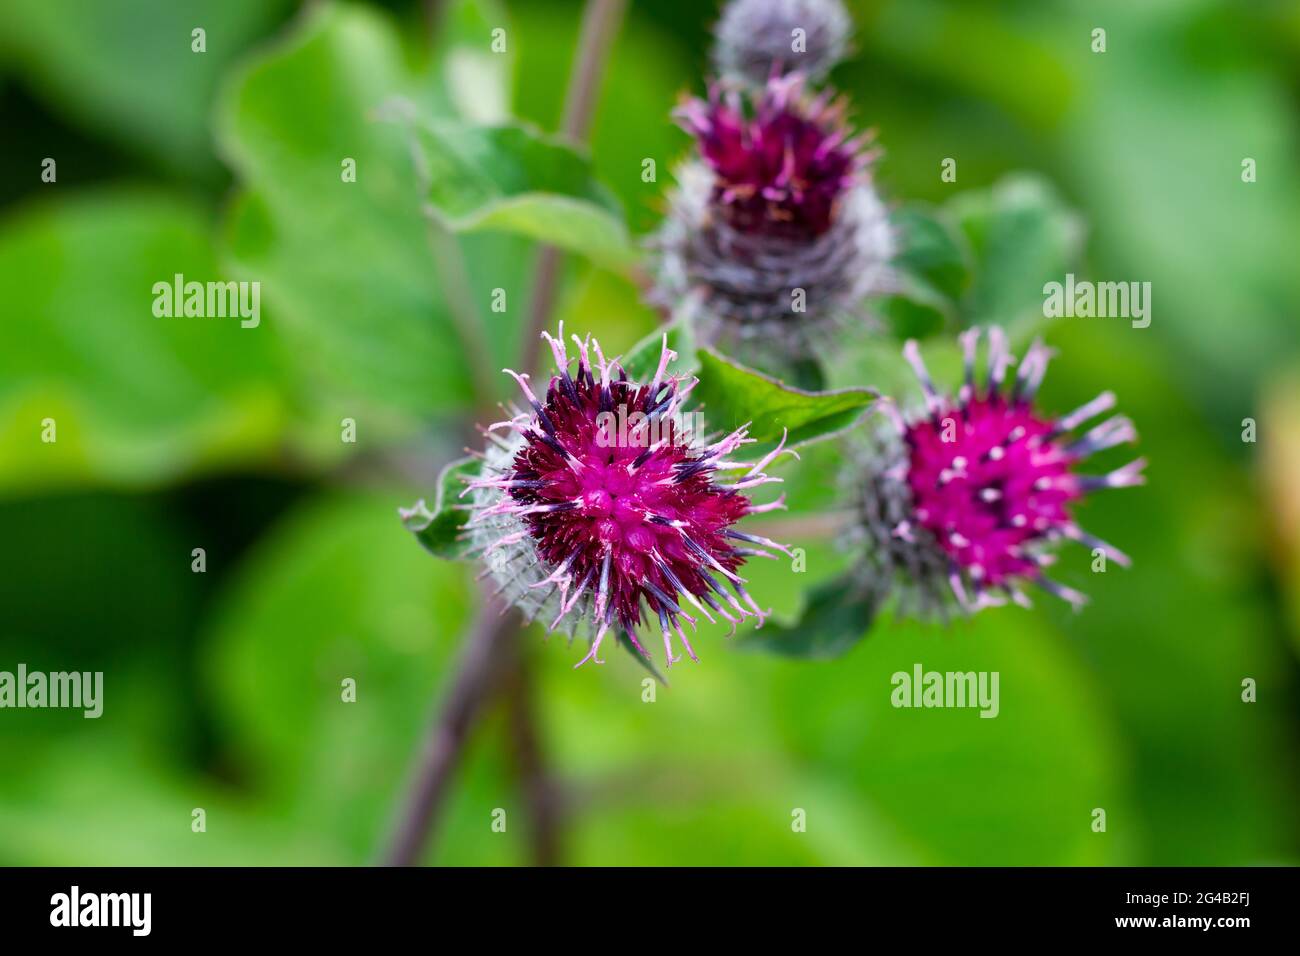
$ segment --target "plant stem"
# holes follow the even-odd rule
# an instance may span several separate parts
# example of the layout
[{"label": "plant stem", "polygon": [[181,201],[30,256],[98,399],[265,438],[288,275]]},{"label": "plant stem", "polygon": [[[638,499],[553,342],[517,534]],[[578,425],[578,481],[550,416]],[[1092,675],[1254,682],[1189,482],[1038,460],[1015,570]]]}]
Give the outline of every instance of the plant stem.
[{"label": "plant stem", "polygon": [[451,780],[467,741],[470,730],[485,703],[498,684],[502,665],[507,658],[509,642],[517,638],[520,625],[514,612],[504,614],[501,602],[485,593],[476,619],[465,646],[456,676],[421,751],[403,807],[382,862],[390,866],[409,866],[417,863],[431,838],[435,822],[448,794]]},{"label": "plant stem", "polygon": [[511,666],[501,688],[506,708],[507,728],[511,741],[516,770],[529,810],[533,863],[538,866],[556,866],[561,862],[560,831],[562,810],[561,791],[549,771],[539,728],[533,674],[522,645],[516,643],[512,650]]},{"label": "plant stem", "polygon": [[[558,859],[556,794],[543,767],[526,665],[508,646],[518,635],[520,625],[517,613],[502,614],[502,604],[485,594],[455,679],[421,752],[405,803],[383,859],[388,866],[408,866],[417,863],[430,838],[473,723],[499,685],[503,662],[513,661],[515,671],[508,696],[517,758],[534,821],[535,856],[540,864]],[[566,97],[562,131],[574,141],[584,140],[592,118],[600,76],[625,9],[627,0],[587,0],[578,52]],[[478,407],[486,398],[485,375],[487,348],[477,313],[468,298],[463,259],[446,245],[446,236],[434,228],[429,239],[442,266],[457,327],[473,361]],[[561,260],[557,249],[546,245],[539,252],[530,302],[529,325],[521,370],[531,371],[537,362],[540,333],[549,321]]]},{"label": "plant stem", "polygon": [[[503,687],[507,712],[508,726],[521,784],[530,811],[534,862],[541,866],[555,865],[560,859],[559,841],[560,813],[558,789],[547,769],[539,731],[529,663],[520,648],[515,648],[510,674]],[[626,8],[626,0],[589,0],[585,6],[578,48],[567,91],[560,132],[578,144],[586,140],[595,108],[600,78]],[[538,250],[529,302],[528,324],[519,371],[531,373],[537,369],[541,333],[549,325],[562,264],[560,249],[547,244]]]},{"label": "plant stem", "polygon": [[[626,7],[626,0],[588,0],[584,12],[578,49],[566,96],[561,132],[576,142],[585,142],[594,111],[600,78]],[[529,323],[524,345],[525,351],[520,371],[535,372],[540,346],[540,334],[548,325],[558,284],[562,255],[556,247],[548,245],[538,251],[529,306]]]},{"label": "plant stem", "polygon": [[585,141],[593,114],[600,77],[614,39],[618,31],[626,6],[626,0],[588,0],[584,13],[577,57],[568,87],[561,129],[568,136],[578,141]]}]

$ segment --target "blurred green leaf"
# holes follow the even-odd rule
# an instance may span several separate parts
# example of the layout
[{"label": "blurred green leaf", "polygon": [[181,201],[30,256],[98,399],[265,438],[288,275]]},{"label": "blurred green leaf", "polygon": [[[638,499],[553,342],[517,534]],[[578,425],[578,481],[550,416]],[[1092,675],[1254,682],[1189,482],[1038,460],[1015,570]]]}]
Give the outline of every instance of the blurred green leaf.
[{"label": "blurred green leaf", "polygon": [[[457,657],[467,605],[477,594],[460,564],[431,561],[392,516],[395,493],[370,493],[334,494],[298,509],[261,541],[211,615],[203,672],[217,707],[219,730],[238,745],[231,757],[246,777],[293,825],[323,834],[353,862],[371,858],[382,837],[439,689]],[[343,699],[345,680],[355,680],[355,702]]]},{"label": "blurred green leaf", "polygon": [[889,323],[891,338],[862,337],[825,356],[829,382],[838,383],[869,382],[884,394],[903,399],[917,391],[914,374],[902,359],[897,338],[932,338],[925,345],[925,359],[938,381],[951,380],[948,373],[961,367],[955,338],[938,334],[952,326],[1001,325],[1016,347],[1053,323],[1043,315],[1044,284],[1061,280],[1079,261],[1083,229],[1080,217],[1063,203],[1053,187],[1039,176],[1017,172],[1006,176],[991,187],[957,193],[936,210],[920,206],[908,207],[898,215],[902,245],[897,265],[901,291],[874,304]]},{"label": "blurred green leaf", "polygon": [[873,309],[885,319],[892,339],[901,341],[910,338],[926,338],[939,333],[953,324],[956,316],[955,304],[930,286],[911,276],[900,273],[899,280],[901,287],[899,291],[879,298],[873,302]]},{"label": "blurred green leaf", "polygon": [[869,632],[875,616],[876,602],[862,592],[861,583],[855,579],[855,572],[851,571],[841,576],[817,585],[809,591],[806,604],[797,621],[791,625],[784,625],[778,621],[769,621],[765,625],[737,643],[738,649],[764,651],[793,658],[826,659],[842,656]]},{"label": "blurred green leaf", "polygon": [[502,123],[508,119],[516,54],[513,46],[507,43],[505,51],[497,52],[492,49],[493,31],[500,28],[508,39],[510,32],[509,19],[503,3],[498,0],[453,0],[442,5],[434,34],[434,47],[431,59],[447,101],[446,111],[456,113],[471,122],[486,124]]},{"label": "blurred green leaf", "polygon": [[899,249],[893,263],[896,268],[921,280],[937,293],[951,300],[959,299],[971,282],[969,253],[951,227],[942,217],[941,213],[919,204],[911,204],[897,211],[891,218],[899,238]]},{"label": "blurred green leaf", "polygon": [[[1293,775],[1260,773],[1258,768],[1277,766],[1296,746],[1294,658],[1286,642],[1285,612],[1260,577],[1272,550],[1267,535],[1275,520],[1261,512],[1260,489],[1250,473],[1234,463],[1222,439],[1174,384],[1180,369],[1162,349],[1125,347],[1133,338],[1127,324],[1059,323],[1052,344],[1061,350],[1040,393],[1045,408],[1070,408],[1097,391],[1101,382],[1119,396],[1120,408],[1136,422],[1141,435],[1140,452],[1150,461],[1148,487],[1094,495],[1081,510],[1080,521],[1090,532],[1123,548],[1133,559],[1133,568],[1090,574],[1090,555],[1081,549],[1065,549],[1053,575],[1089,593],[1091,604],[1079,615],[1057,612],[1061,629],[1105,683],[1111,709],[1133,755],[1134,792],[1143,821],[1146,858],[1170,865],[1223,865],[1267,862],[1292,853],[1287,836],[1294,820],[1296,785]],[[1259,443],[1246,448],[1283,452],[1287,438],[1272,432],[1261,414]],[[1240,697],[1245,676],[1272,690],[1248,705]],[[1100,472],[1133,456],[1127,448],[1089,466]],[[1230,441],[1240,442],[1239,418]]]},{"label": "blurred green leaf", "polygon": [[462,557],[469,544],[459,538],[469,515],[470,508],[459,497],[465,490],[466,482],[482,473],[483,465],[479,459],[468,456],[448,463],[439,474],[434,508],[430,512],[422,498],[411,509],[401,509],[400,514],[404,526],[415,534],[420,543],[433,555],[440,558],[451,559]]},{"label": "blurred green leaf", "polygon": [[[1300,271],[1295,268],[1300,202],[1300,178],[1295,161],[1294,72],[1289,82],[1271,51],[1278,29],[1267,21],[1269,4],[1247,10],[1231,3],[1173,4],[1151,9],[1115,0],[1100,0],[1093,10],[1079,11],[1075,24],[1106,22],[1111,36],[1124,36],[1123,46],[1099,57],[1075,48],[1059,53],[1074,74],[1087,81],[1060,137],[1060,150],[1070,158],[1067,173],[1096,223],[1092,254],[1097,279],[1151,282],[1151,328],[1133,330],[1124,319],[1103,320],[1128,328],[1135,348],[1171,349],[1182,365],[1176,381],[1222,429],[1233,428],[1265,375],[1297,352],[1296,316],[1300,309]],[[1243,181],[1247,158],[1256,170],[1254,182]]]},{"label": "blurred green leaf", "polygon": [[939,213],[919,204],[902,207],[892,217],[900,247],[892,264],[900,290],[875,301],[872,307],[887,320],[891,334],[895,339],[924,338],[953,325],[957,317],[957,304],[970,281],[969,256],[955,230],[942,220]]},{"label": "blurred green leaf", "polygon": [[[97,731],[26,756],[22,780],[0,782],[0,853],[10,865],[98,867],[103,866],[274,866],[290,860],[305,866],[330,866],[348,862],[326,834],[284,825],[284,820],[259,804],[242,800],[207,777],[179,774],[138,755],[129,738]],[[198,834],[191,829],[194,809],[203,809],[206,830]]]},{"label": "blurred green leaf", "polygon": [[[769,654],[726,654],[721,629],[702,627],[693,642],[702,661],[671,668],[671,690],[659,688],[656,702],[645,704],[634,663],[612,656],[603,672],[577,671],[552,648],[536,655],[545,670],[547,725],[559,763],[593,795],[572,831],[579,863],[601,865],[627,858],[643,863],[705,864],[719,856],[761,864],[843,863],[984,865],[1121,863],[1133,859],[1142,835],[1115,822],[1132,820],[1123,741],[1108,714],[1105,687],[1046,620],[1016,610],[946,629],[882,620],[855,652],[833,661],[792,661]],[[975,709],[897,709],[891,704],[891,675],[919,662],[928,670],[1000,672],[1000,710],[996,719],[981,719]],[[760,604],[772,604],[774,588],[800,589],[803,576],[784,570],[750,587]],[[1090,812],[1096,805],[1108,808],[1110,835],[1092,833]],[[791,835],[791,808],[807,811],[808,834]],[[821,572],[829,557],[809,550],[809,577]],[[745,820],[743,847],[737,845],[736,818]],[[738,647],[756,635],[749,631],[736,638]]]},{"label": "blurred green leaf", "polygon": [[[1131,859],[1141,838],[1137,826],[1120,825],[1131,819],[1123,741],[1107,711],[1105,687],[1044,616],[1014,610],[984,615],[943,628],[904,621],[879,621],[872,635],[852,654],[832,662],[799,664],[811,674],[790,674],[776,706],[784,713],[798,714],[799,741],[793,749],[809,762],[838,764],[840,776],[892,826],[896,838],[919,850],[923,862],[954,865],[1115,864]],[[988,720],[971,708],[915,709],[894,706],[894,674],[912,674],[918,663],[926,671],[998,674],[997,716]],[[1107,808],[1109,833],[1093,833],[1090,824],[1094,807]]]},{"label": "blurred green leaf", "polygon": [[452,232],[502,231],[544,241],[588,257],[605,267],[624,268],[636,260],[617,202],[592,176],[589,161],[570,146],[520,126],[476,127],[450,121],[433,120],[411,124],[431,211]]},{"label": "blurred green leaf", "polygon": [[[138,0],[63,0],[57,4],[39,0],[9,0],[0,6],[0,46],[22,69],[33,92],[57,106],[65,114],[127,148],[144,152],[179,173],[209,175],[216,170],[210,139],[209,112],[220,74],[252,43],[288,11],[290,0],[187,0],[186,4]],[[205,52],[193,51],[192,30],[203,28]]]},{"label": "blurred green leaf", "polygon": [[[420,187],[404,130],[377,119],[376,111],[416,88],[394,27],[380,15],[361,7],[324,4],[312,8],[291,34],[241,67],[219,103],[216,125],[219,145],[246,189],[228,210],[226,237],[229,260],[241,277],[261,280],[276,323],[291,346],[300,369],[340,413],[398,417],[419,417],[467,403],[472,379],[438,282],[425,219],[420,210]],[[350,162],[355,164],[355,182],[346,181]]]},{"label": "blurred green leaf", "polygon": [[[962,103],[962,111],[986,111],[984,129],[1005,115],[1015,122],[1008,127],[1038,133],[1053,126],[1075,101],[1078,71],[1062,61],[1051,41],[1058,39],[1076,46],[1083,57],[1089,56],[1089,29],[1067,29],[1061,7],[1020,3],[1008,5],[963,3],[958,0],[875,0],[859,14],[872,25],[859,31],[861,43],[869,52],[866,61],[883,61],[924,89],[925,99]],[[1081,27],[1109,21],[1091,19],[1093,12],[1088,10]],[[912,125],[925,128],[914,113],[906,116]],[[1001,147],[1001,143],[979,144],[982,151]],[[962,170],[969,169],[963,149]]]},{"label": "blurred green leaf", "polygon": [[1082,220],[1061,201],[1044,178],[1020,173],[1000,179],[992,188],[960,192],[938,209],[914,203],[893,215],[901,245],[893,265],[901,289],[876,301],[875,309],[886,319],[893,338],[926,338],[960,325],[1001,324],[1014,331],[1043,323],[1043,285],[1058,280],[1078,262],[1083,235]]},{"label": "blurred green leaf", "polygon": [[[86,483],[134,485],[164,481],[208,469],[268,462],[279,446],[286,421],[279,355],[267,322],[243,329],[239,318],[159,317],[153,314],[155,282],[223,280],[209,240],[206,217],[191,204],[160,194],[112,190],[30,207],[0,226],[0,278],[6,290],[6,319],[0,323],[0,460],[0,487],[11,489]],[[53,420],[56,442],[42,441],[45,419]]]},{"label": "blurred green leaf", "polygon": [[792,446],[832,437],[855,424],[875,400],[876,394],[868,388],[853,388],[824,392],[811,392],[791,387],[706,348],[698,350],[700,383],[692,394],[714,427],[728,431],[750,422],[749,436],[760,443],[777,442],[787,430],[787,444]]},{"label": "blurred green leaf", "polygon": [[1079,262],[1084,232],[1081,218],[1064,204],[1054,188],[1043,177],[1027,174],[1011,174],[989,189],[958,194],[944,208],[944,214],[954,222],[974,253],[969,290],[962,303],[964,325],[989,324],[1012,325],[1021,321],[1042,320],[1045,283],[1059,280]]},{"label": "blurred green leaf", "polygon": [[[191,548],[202,543],[215,573],[224,559],[220,545],[195,533],[194,528],[181,521],[172,497],[95,492],[0,500],[0,567],[0,605],[5,611],[0,636],[0,670],[12,672],[22,662],[30,671],[103,671],[101,716],[87,721],[82,710],[5,710],[0,725],[0,753],[31,771],[66,742],[129,742],[133,752],[158,763],[192,751],[198,723],[193,714],[193,682],[188,679],[192,630],[201,607],[204,576],[191,572]],[[30,784],[0,789],[0,804],[20,791],[26,797]],[[77,541],[75,556],[69,553],[67,541]]]}]

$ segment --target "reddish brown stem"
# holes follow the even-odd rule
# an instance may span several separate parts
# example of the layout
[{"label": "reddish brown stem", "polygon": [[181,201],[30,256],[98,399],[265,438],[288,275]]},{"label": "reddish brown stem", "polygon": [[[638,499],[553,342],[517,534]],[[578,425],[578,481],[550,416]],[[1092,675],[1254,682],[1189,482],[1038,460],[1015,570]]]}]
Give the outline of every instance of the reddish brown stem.
[{"label": "reddish brown stem", "polygon": [[465,646],[454,682],[448,691],[418,758],[406,799],[383,858],[383,864],[391,866],[408,866],[417,864],[432,837],[436,820],[449,792],[450,784],[474,723],[485,703],[499,683],[503,661],[508,659],[510,642],[517,639],[520,624],[515,612],[502,615],[503,605],[485,594],[479,612]]},{"label": "reddish brown stem", "polygon": [[537,866],[555,866],[561,863],[562,796],[558,784],[549,771],[542,737],[539,731],[539,717],[535,696],[535,683],[532,671],[521,645],[516,644],[510,669],[502,685],[506,708],[507,725],[517,774],[529,815],[532,860]]}]

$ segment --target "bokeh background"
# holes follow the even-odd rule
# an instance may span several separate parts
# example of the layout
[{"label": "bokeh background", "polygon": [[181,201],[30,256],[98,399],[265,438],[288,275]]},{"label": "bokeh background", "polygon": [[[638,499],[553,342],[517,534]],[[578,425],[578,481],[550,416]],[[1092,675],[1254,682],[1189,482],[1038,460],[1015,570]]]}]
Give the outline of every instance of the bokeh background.
[{"label": "bokeh background", "polygon": [[[399,524],[395,509],[431,493],[436,470],[465,444],[469,379],[429,249],[406,152],[372,110],[395,93],[431,111],[448,109],[446,33],[430,41],[429,10],[415,2],[299,6],[284,0],[5,0],[0,18],[0,669],[105,671],[105,716],[92,722],[76,711],[0,711],[0,864],[351,864],[374,859],[421,735],[455,664],[473,596],[472,569],[431,559]],[[857,54],[833,75],[885,149],[876,178],[891,203],[939,203],[1026,171],[1051,187],[1079,243],[1079,276],[1153,282],[1153,325],[1140,331],[1117,319],[1062,319],[1046,332],[1057,349],[1043,404],[1063,411],[1110,387],[1142,431],[1150,484],[1090,500],[1085,525],[1133,554],[1135,568],[1090,575],[1086,551],[1066,552],[1059,575],[1094,598],[1081,616],[1047,600],[943,628],[884,620],[843,659],[811,662],[740,651],[712,633],[695,641],[703,656],[645,704],[639,666],[625,655],[573,672],[581,649],[527,635],[536,731],[563,798],[562,859],[575,864],[1256,864],[1297,862],[1300,716],[1300,176],[1300,7],[1286,1],[854,2]],[[670,167],[688,145],[666,115],[682,91],[701,91],[714,8],[697,0],[637,0],[613,51],[591,134],[593,161],[640,233],[657,223]],[[505,708],[496,702],[476,731],[430,863],[530,863],[527,808]],[[512,75],[505,93],[520,116],[555,129],[579,25],[579,3],[529,0],[505,5]],[[618,352],[656,324],[628,281],[568,259],[558,312]],[[524,241],[483,235],[462,243],[475,295],[506,288],[507,313],[483,311],[498,368],[517,352],[532,253]],[[174,274],[261,280],[263,324],[152,318],[150,286]],[[1000,671],[1001,716],[891,708],[889,674],[919,662],[928,669]],[[808,573],[756,568],[754,592],[789,617],[809,586],[846,565],[833,545],[808,541]],[[789,475],[801,507],[833,503],[838,447],[823,444]],[[896,342],[841,362],[840,380],[890,382]],[[1013,322],[1007,303],[975,303],[967,317]],[[1018,289],[1020,307],[1037,308],[1042,280],[1030,273]],[[359,183],[339,188],[339,157],[358,159]],[[58,420],[58,443],[39,443],[42,418]],[[339,442],[341,418],[358,421],[357,444]],[[958,159],[958,183],[940,182],[942,158]],[[341,678],[358,680],[357,703],[340,702]],[[659,183],[641,181],[642,158],[657,158]],[[207,53],[190,52],[193,27],[207,29]],[[57,183],[40,182],[43,158],[57,159]],[[191,833],[192,808],[207,810],[207,833]],[[1096,26],[1107,29],[1107,53],[1090,52]],[[191,573],[194,547],[206,549],[207,573]],[[1258,682],[1258,702],[1241,701],[1243,678]],[[1244,418],[1258,421],[1258,442],[1242,442]],[[1107,810],[1107,832],[1092,832],[1093,808]],[[507,809],[507,832],[491,830],[493,809]],[[793,809],[807,811],[807,832],[791,832]],[[1245,157],[1257,161],[1257,182],[1240,179]]]}]

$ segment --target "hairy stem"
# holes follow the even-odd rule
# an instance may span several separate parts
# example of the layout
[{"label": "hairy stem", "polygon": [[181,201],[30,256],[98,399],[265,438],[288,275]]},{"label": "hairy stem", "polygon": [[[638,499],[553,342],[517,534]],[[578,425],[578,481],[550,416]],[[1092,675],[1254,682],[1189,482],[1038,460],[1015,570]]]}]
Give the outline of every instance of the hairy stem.
[{"label": "hairy stem", "polygon": [[[626,8],[626,0],[588,0],[584,12],[579,45],[567,92],[561,130],[569,138],[579,143],[586,140],[594,111],[601,75]],[[535,372],[540,346],[540,333],[548,326],[558,284],[562,255],[556,247],[547,245],[538,250],[529,305],[529,319],[521,371]]]},{"label": "hairy stem", "polygon": [[[547,767],[537,721],[532,676],[527,659],[517,647],[510,675],[504,686],[509,731],[520,780],[531,818],[533,861],[538,865],[555,865],[559,860],[560,805],[558,789]],[[574,142],[585,142],[595,108],[600,78],[626,8],[626,0],[588,0],[584,11],[580,39],[567,91],[560,131]],[[519,371],[535,372],[538,360],[541,332],[549,326],[563,258],[557,247],[546,245],[538,250],[529,302],[528,324]]]},{"label": "hairy stem", "polygon": [[456,675],[421,750],[402,808],[382,860],[386,866],[408,866],[416,864],[433,836],[434,826],[448,794],[451,781],[467,742],[470,731],[484,704],[498,685],[503,662],[508,659],[508,644],[518,636],[519,624],[515,612],[502,614],[504,607],[500,601],[484,593],[476,619],[466,642]]}]

